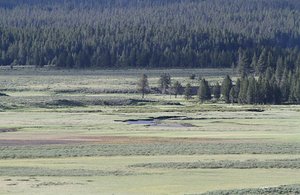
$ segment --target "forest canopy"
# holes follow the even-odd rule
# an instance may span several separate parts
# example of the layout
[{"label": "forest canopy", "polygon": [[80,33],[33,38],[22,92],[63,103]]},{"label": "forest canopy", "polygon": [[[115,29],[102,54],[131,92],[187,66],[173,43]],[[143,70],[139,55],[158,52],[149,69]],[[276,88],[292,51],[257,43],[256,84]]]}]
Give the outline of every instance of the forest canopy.
[{"label": "forest canopy", "polygon": [[[0,5],[0,65],[31,65],[42,66],[51,64],[61,68],[127,68],[188,67],[197,68],[208,67],[213,68],[238,66],[249,67],[247,71],[255,71],[264,72],[269,66],[275,70],[279,62],[282,69],[287,69],[291,70],[300,65],[300,2],[296,0],[84,0],[1,0]],[[263,60],[264,64],[260,64],[259,60]]]}]

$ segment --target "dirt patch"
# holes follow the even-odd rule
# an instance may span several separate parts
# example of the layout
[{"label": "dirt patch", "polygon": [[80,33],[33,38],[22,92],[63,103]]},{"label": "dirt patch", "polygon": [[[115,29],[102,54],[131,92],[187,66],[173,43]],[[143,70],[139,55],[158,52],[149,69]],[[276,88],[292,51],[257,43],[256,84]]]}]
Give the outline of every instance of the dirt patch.
[{"label": "dirt patch", "polygon": [[10,129],[0,129],[0,133],[14,132],[15,132],[18,130],[14,128]]}]

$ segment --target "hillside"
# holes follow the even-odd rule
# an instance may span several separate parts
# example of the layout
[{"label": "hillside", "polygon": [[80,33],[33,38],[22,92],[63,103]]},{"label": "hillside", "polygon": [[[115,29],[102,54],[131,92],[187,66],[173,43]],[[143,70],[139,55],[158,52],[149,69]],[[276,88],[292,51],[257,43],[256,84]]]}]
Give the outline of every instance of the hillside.
[{"label": "hillside", "polygon": [[213,68],[237,66],[239,59],[243,56],[254,71],[262,52],[266,56],[267,66],[275,68],[279,62],[289,69],[294,69],[300,62],[300,54],[299,50],[300,42],[300,2],[296,0],[143,0],[62,0],[47,1],[43,0],[2,0],[0,4],[0,65],[35,65],[40,66],[52,64],[62,68],[87,68],[91,67],[104,68],[143,68],[180,67],[201,68],[206,67]]}]

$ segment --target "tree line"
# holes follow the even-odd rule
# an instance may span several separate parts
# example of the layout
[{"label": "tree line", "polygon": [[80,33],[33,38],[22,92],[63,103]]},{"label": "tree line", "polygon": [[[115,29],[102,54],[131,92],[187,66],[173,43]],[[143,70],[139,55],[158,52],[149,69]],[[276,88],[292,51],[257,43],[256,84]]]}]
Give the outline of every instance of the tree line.
[{"label": "tree line", "polygon": [[[204,78],[199,78],[199,84],[196,88],[196,94],[197,100],[201,103],[212,100],[217,101],[225,101],[225,103],[254,104],[280,104],[285,103],[300,104],[300,68],[293,72],[291,71],[284,71],[279,78],[276,72],[267,71],[267,72],[256,77],[252,75],[239,77],[234,83],[228,74],[223,80],[221,84],[219,82],[215,83],[210,83]],[[160,77],[158,85],[161,94],[168,94],[176,96],[183,95],[185,99],[192,99],[195,94],[193,91],[194,87],[188,82],[185,87],[178,81],[172,82],[170,74],[163,73]],[[138,83],[138,90],[144,99],[145,94],[150,93],[152,88],[149,86],[147,74],[143,74]]]},{"label": "tree line", "polygon": [[57,0],[50,1],[43,0],[2,0],[0,4],[0,65],[35,65],[39,67],[46,65],[54,65],[59,68],[158,68],[183,67],[198,68],[209,67],[213,68],[226,67],[235,67],[246,76],[250,73],[257,72],[265,72],[269,66],[274,70],[277,65],[283,66],[283,69],[294,70],[296,64],[300,62],[300,2],[293,0],[212,0],[208,1],[182,0]]}]

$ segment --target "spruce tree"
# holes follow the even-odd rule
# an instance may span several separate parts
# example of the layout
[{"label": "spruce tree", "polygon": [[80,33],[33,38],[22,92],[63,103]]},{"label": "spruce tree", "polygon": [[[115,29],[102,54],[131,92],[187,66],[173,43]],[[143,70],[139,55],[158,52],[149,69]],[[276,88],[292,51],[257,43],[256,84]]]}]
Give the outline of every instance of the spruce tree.
[{"label": "spruce tree", "polygon": [[239,51],[239,56],[237,65],[238,67],[238,71],[241,76],[242,77],[243,77],[247,76],[250,72],[250,67],[249,60],[246,53],[243,51]]},{"label": "spruce tree", "polygon": [[185,87],[184,91],[184,95],[185,99],[189,100],[190,99],[192,98],[192,87],[190,83],[188,83]]},{"label": "spruce tree", "polygon": [[138,91],[142,94],[142,98],[144,98],[145,95],[149,90],[148,76],[145,74],[143,74],[138,82],[138,86],[136,87],[138,87]]},{"label": "spruce tree", "polygon": [[160,76],[159,83],[159,89],[160,89],[162,94],[166,94],[166,93],[170,86],[171,82],[171,78],[170,74],[164,73]]},{"label": "spruce tree", "polygon": [[257,63],[258,73],[260,74],[265,72],[267,68],[267,64],[268,58],[266,49],[263,49],[263,50],[260,55]]},{"label": "spruce tree", "polygon": [[281,78],[280,84],[279,88],[280,87],[281,94],[282,98],[283,103],[284,102],[288,101],[290,93],[290,88],[291,84],[289,82],[288,75],[288,71],[289,70],[285,69]]},{"label": "spruce tree", "polygon": [[[269,66],[266,70],[265,74],[265,78],[269,81],[271,81],[272,77],[274,76],[274,72],[272,68],[270,67]],[[276,80],[275,81],[276,83]]]},{"label": "spruce tree", "polygon": [[227,75],[224,79],[222,83],[221,92],[222,90],[222,96],[224,99],[226,103],[227,103],[231,102],[229,100],[229,94],[232,87],[232,81],[229,75]]},{"label": "spruce tree", "polygon": [[232,87],[229,94],[229,100],[231,104],[232,102],[232,104],[236,102],[236,92],[235,87]]},{"label": "spruce tree", "polygon": [[263,86],[262,90],[263,88],[264,97],[264,103],[267,104],[272,104],[273,102],[273,93],[272,86],[271,86],[269,81],[266,79],[264,79]]},{"label": "spruce tree", "polygon": [[238,101],[240,104],[244,104],[247,103],[247,98],[248,82],[248,78],[242,78],[241,81],[240,88],[238,96]]},{"label": "spruce tree", "polygon": [[235,85],[234,90],[235,88],[236,101],[238,98],[238,97],[240,90],[241,82],[240,78],[238,78]]},{"label": "spruce tree", "polygon": [[279,57],[276,64],[276,71],[275,73],[277,82],[279,83],[280,82],[283,75],[285,69],[284,65],[284,61],[283,61],[282,57]]},{"label": "spruce tree", "polygon": [[175,97],[176,99],[179,93],[180,94],[182,90],[182,86],[180,82],[179,81],[175,81],[172,87],[173,95],[174,93]]},{"label": "spruce tree", "polygon": [[250,66],[251,70],[256,72],[257,68],[257,57],[256,52],[255,52],[252,58]]},{"label": "spruce tree", "polygon": [[299,79],[295,86],[295,95],[296,103],[300,103],[300,82]]},{"label": "spruce tree", "polygon": [[215,99],[219,99],[221,95],[221,87],[218,81],[215,86],[213,88],[213,95]]},{"label": "spruce tree", "polygon": [[273,96],[273,104],[281,104],[282,100],[282,94],[280,88],[276,82],[274,82],[272,86]]},{"label": "spruce tree", "polygon": [[258,104],[262,104],[264,103],[264,99],[265,95],[264,92],[265,94],[263,87],[263,78],[261,75],[258,79],[257,84],[256,101]]},{"label": "spruce tree", "polygon": [[210,88],[207,81],[204,79],[202,79],[200,83],[200,86],[198,90],[198,98],[201,103],[205,102],[203,101],[209,100],[211,99],[211,95]]},{"label": "spruce tree", "polygon": [[248,84],[247,93],[246,97],[248,105],[249,104],[255,104],[256,102],[257,91],[255,90],[257,90],[256,87],[256,81],[254,77],[250,77],[248,80]]}]

